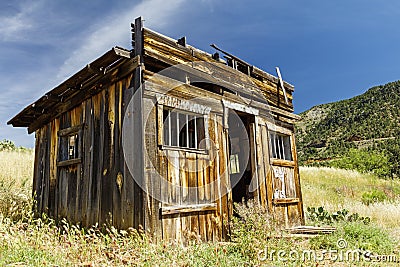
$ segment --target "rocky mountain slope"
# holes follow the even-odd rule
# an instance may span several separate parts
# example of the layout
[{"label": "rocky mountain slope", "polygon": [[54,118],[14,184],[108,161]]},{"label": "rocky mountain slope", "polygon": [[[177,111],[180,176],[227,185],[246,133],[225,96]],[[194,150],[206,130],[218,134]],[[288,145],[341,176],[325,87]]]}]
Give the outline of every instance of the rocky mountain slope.
[{"label": "rocky mountain slope", "polygon": [[383,85],[371,88],[361,95],[349,99],[327,104],[318,105],[300,114],[302,120],[296,124],[298,155],[302,165],[315,165],[340,166],[344,159],[351,160],[356,157],[355,152],[365,153],[362,157],[378,157],[377,162],[389,169],[383,176],[400,176],[400,144],[399,140],[400,132],[400,80]]}]

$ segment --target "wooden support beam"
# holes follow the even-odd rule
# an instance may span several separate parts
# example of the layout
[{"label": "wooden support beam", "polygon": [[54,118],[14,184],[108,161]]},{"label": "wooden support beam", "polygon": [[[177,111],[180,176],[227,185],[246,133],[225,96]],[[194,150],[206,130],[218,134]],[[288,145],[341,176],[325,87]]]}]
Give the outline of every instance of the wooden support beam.
[{"label": "wooden support beam", "polygon": [[73,158],[75,159],[71,159],[57,162],[57,167],[63,167],[75,164],[81,163],[81,158]]},{"label": "wooden support beam", "polygon": [[211,44],[210,46],[217,50],[221,52],[230,58],[236,61],[241,63],[242,64],[251,68],[253,67],[252,65],[241,59],[223,50],[214,44]]},{"label": "wooden support beam", "polygon": [[143,112],[143,92],[144,88],[143,77],[143,24],[142,16],[135,19],[134,27],[132,29],[132,33],[134,48],[134,56],[138,56],[139,60],[139,64],[134,73],[131,83],[133,86],[133,95],[130,101],[132,101],[131,108],[132,120],[132,124],[135,128],[134,132],[131,133],[132,139],[132,151],[134,151],[134,159],[132,163],[133,165],[130,169],[134,178],[136,183],[133,188],[134,192],[134,209],[136,213],[135,215],[134,224],[135,228],[138,228],[140,224],[146,229],[145,221],[144,217],[148,208],[147,204],[148,198],[144,197],[142,188],[145,188],[146,184],[144,170],[144,135]]},{"label": "wooden support beam", "polygon": [[169,215],[185,213],[199,212],[202,211],[216,211],[217,206],[216,203],[212,203],[208,204],[201,204],[185,205],[164,207],[160,208],[160,211],[162,216]]},{"label": "wooden support beam", "polygon": [[288,104],[288,100],[285,88],[283,82],[279,67],[276,67],[276,71],[279,79],[279,83],[284,95],[286,104]]},{"label": "wooden support beam", "polygon": [[78,133],[81,129],[82,131],[83,125],[83,124],[75,126],[74,126],[60,130],[59,130],[57,134],[59,135],[57,136],[66,136],[71,134]]},{"label": "wooden support beam", "polygon": [[312,235],[319,234],[328,234],[332,233],[336,231],[336,227],[329,226],[321,227],[314,226],[310,226],[300,225],[302,226],[298,226],[290,228],[284,229],[287,231],[291,234],[314,234]]},{"label": "wooden support beam", "polygon": [[279,159],[272,159],[272,165],[276,166],[289,167],[293,168],[295,167],[295,163],[294,161],[290,161]]},{"label": "wooden support beam", "polygon": [[126,49],[118,47],[114,47],[113,49],[116,55],[127,58],[130,58],[131,56],[131,52],[126,50]]},{"label": "wooden support beam", "polygon": [[300,199],[298,198],[282,198],[280,199],[273,199],[273,204],[276,205],[295,204],[299,203]]}]

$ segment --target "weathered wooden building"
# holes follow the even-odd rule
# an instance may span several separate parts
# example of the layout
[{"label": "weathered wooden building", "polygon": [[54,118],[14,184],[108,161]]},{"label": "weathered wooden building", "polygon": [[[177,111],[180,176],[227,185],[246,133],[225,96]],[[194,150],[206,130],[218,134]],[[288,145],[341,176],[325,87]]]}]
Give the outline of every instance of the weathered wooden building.
[{"label": "weathered wooden building", "polygon": [[65,218],[86,226],[108,222],[119,228],[143,226],[158,238],[184,240],[190,232],[206,240],[220,240],[225,238],[230,230],[227,221],[233,216],[233,202],[252,199],[288,225],[301,224],[304,220],[293,123],[299,118],[293,113],[292,96],[294,86],[277,78],[214,46],[226,59],[221,59],[218,52],[212,55],[188,45],[185,38],[174,40],[143,27],[141,17],[132,24],[132,50],[114,47],[23,110],[8,122],[16,127],[28,127],[28,132],[36,135],[33,191],[36,201],[36,210],[56,218]]}]

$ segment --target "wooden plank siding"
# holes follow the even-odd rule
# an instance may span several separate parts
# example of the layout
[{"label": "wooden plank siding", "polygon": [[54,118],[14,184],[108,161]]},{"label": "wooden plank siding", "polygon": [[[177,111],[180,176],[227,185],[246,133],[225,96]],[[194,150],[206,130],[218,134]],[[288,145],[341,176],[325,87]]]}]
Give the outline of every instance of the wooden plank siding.
[{"label": "wooden plank siding", "polygon": [[[222,157],[226,163],[225,154],[219,153],[211,148],[207,154],[201,153],[194,151],[190,152],[181,150],[164,148],[159,147],[157,151],[160,161],[159,166],[157,171],[165,182],[160,186],[161,192],[161,210],[167,210],[174,209],[174,212],[160,213],[162,222],[162,231],[163,239],[187,243],[189,239],[198,238],[204,241],[222,240],[222,217],[218,214],[223,214],[227,220],[229,214],[228,203],[228,198],[225,193],[223,200],[217,199],[216,193],[221,194],[223,190],[226,194],[229,190],[227,189],[229,180],[225,174],[226,168],[225,164],[219,164]],[[221,123],[217,124],[215,119],[209,119],[210,138],[212,143],[222,143],[223,134],[222,130]],[[216,118],[221,122],[223,117],[211,113],[209,117]],[[198,205],[200,207],[206,206],[215,207],[215,209],[200,209],[194,208]],[[150,136],[156,141],[157,135]],[[223,189],[219,188],[222,186],[226,187]],[[221,182],[223,176],[225,180]],[[215,131],[220,134],[214,134]]]},{"label": "wooden plank siding", "polygon": [[[284,125],[286,124],[276,120],[272,125],[268,119],[260,119],[261,134],[262,140],[269,140],[269,131],[281,131],[290,136],[291,140],[291,152],[293,157],[292,161],[273,159],[270,158],[269,145],[268,141],[263,144],[265,147],[264,160],[269,161],[268,166],[265,170],[269,169],[266,179],[267,193],[267,201],[268,209],[274,216],[278,220],[282,221],[288,226],[298,225],[304,223],[303,208],[303,204],[301,194],[299,171],[297,160],[297,153],[295,143],[295,139],[292,126],[291,128],[285,128],[279,125]],[[280,198],[274,199],[274,192],[276,189],[285,191],[285,198]]]},{"label": "wooden plank siding", "polygon": [[[45,126],[36,131],[34,182],[33,192],[36,202],[36,212],[44,213],[88,226],[98,223],[102,224],[108,222],[120,228],[133,227],[135,220],[138,225],[142,223],[140,218],[135,218],[135,213],[133,207],[135,184],[124,162],[122,147],[122,119],[129,100],[129,88],[131,77],[128,77],[112,84],[99,93],[84,101],[78,106],[55,119]],[[63,166],[57,166],[59,149],[58,144],[60,138],[57,134],[59,130],[84,124],[79,143],[81,154],[79,163]]]},{"label": "wooden plank siding", "polygon": [[[270,105],[293,112],[292,95],[293,87],[285,83],[286,88],[290,88],[287,93],[288,104],[285,103],[285,97],[278,84],[277,78],[270,75],[263,75],[261,71],[255,71],[254,75],[247,77],[243,75],[238,75],[238,71],[226,66],[223,62],[213,60],[210,55],[195,48],[190,46],[185,47],[177,44],[174,40],[145,28],[143,29],[144,41],[144,55],[150,58],[154,58],[168,65],[185,64],[188,62],[194,62],[191,66],[197,77],[203,74],[210,74],[216,79],[212,80],[217,83],[229,84],[230,87],[241,88],[246,87],[261,91]],[[203,64],[205,61],[213,64]],[[203,66],[207,66],[205,70]]]},{"label": "wooden plank siding", "polygon": [[[133,89],[129,87],[132,77],[130,76],[104,87],[102,91],[85,100],[78,106],[36,131],[36,158],[34,187],[36,192],[37,210],[89,226],[96,223],[108,223],[122,229],[143,226],[150,231],[155,239],[160,238],[186,243],[195,237],[205,241],[214,241],[227,239],[229,235],[229,221],[233,213],[232,195],[228,167],[228,144],[229,130],[224,127],[223,107],[221,101],[222,97],[212,93],[206,94],[203,89],[190,92],[192,98],[197,96],[204,97],[204,104],[210,104],[211,112],[207,116],[208,130],[211,146],[206,153],[202,152],[167,149],[160,146],[158,131],[160,122],[155,94],[161,92],[157,86],[158,80],[153,80],[145,88],[143,102],[143,115],[146,119],[144,143],[145,147],[144,159],[144,192],[134,180],[124,159],[124,152],[122,148],[122,122],[130,100],[133,94]],[[299,189],[298,165],[282,166],[274,165],[270,158],[269,153],[267,118],[259,115],[251,127],[252,134],[251,138],[254,154],[252,159],[256,190],[254,194],[258,202],[276,217],[291,225],[296,224],[302,216],[302,206]],[[57,166],[58,148],[57,131],[83,124],[81,140],[81,162],[66,166]],[[287,197],[300,198],[298,203],[273,203],[273,190],[282,187],[275,177],[274,169],[282,169],[285,173],[285,189]],[[216,209],[199,210],[184,209],[185,205],[215,205]],[[159,209],[177,206],[184,207],[173,214],[161,214]],[[184,90],[181,86],[176,90]]]},{"label": "wooden plank siding", "polygon": [[[188,45],[180,45],[174,40],[144,28],[138,18],[132,28],[135,50],[113,49],[95,62],[105,64],[104,75],[100,75],[97,66],[88,66],[79,73],[88,79],[69,87],[73,80],[69,80],[53,90],[59,94],[66,90],[67,99],[57,98],[48,101],[44,98],[37,102],[39,107],[54,108],[49,114],[40,114],[39,120],[28,123],[22,120],[37,114],[28,107],[15,121],[18,125],[22,123],[36,133],[33,191],[36,203],[35,210],[37,214],[46,213],[57,219],[65,218],[70,221],[85,226],[108,224],[122,229],[143,227],[156,241],[163,240],[188,244],[190,240],[220,241],[229,239],[230,233],[229,222],[234,214],[230,167],[230,143],[229,112],[236,111],[243,114],[250,146],[250,166],[247,172],[251,174],[251,197],[277,219],[290,226],[304,223],[303,208],[293,126],[293,122],[298,118],[293,112],[292,98],[293,86],[285,82],[288,102],[278,84],[278,79],[250,65],[248,75],[244,75],[208,54]],[[193,113],[200,118],[205,131],[206,147],[180,147],[164,143],[163,121],[164,108],[180,110],[187,118]],[[292,159],[275,159],[270,152],[270,136],[274,130],[291,137]],[[70,159],[66,139],[71,134],[78,135],[77,158]],[[173,79],[157,72],[175,64],[183,64],[182,70],[168,70],[177,77]],[[281,190],[286,195],[274,197],[275,190]],[[73,75],[76,80],[81,76]]]},{"label": "wooden plank siding", "polygon": [[145,121],[145,139],[144,148],[145,178],[145,190],[144,194],[145,206],[145,225],[155,240],[159,240],[162,236],[162,227],[159,215],[161,188],[161,180],[158,172],[159,168],[159,162],[160,158],[157,152],[158,147],[157,144],[157,115],[158,113],[155,107],[155,103],[152,99],[144,98],[143,101],[143,110]]}]

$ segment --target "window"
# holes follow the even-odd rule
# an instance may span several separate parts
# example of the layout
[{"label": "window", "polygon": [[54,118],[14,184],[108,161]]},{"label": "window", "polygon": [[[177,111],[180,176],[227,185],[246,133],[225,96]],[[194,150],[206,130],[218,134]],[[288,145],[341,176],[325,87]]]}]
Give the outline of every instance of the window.
[{"label": "window", "polygon": [[78,151],[79,135],[77,134],[72,134],[74,135],[70,135],[66,138],[68,138],[68,159],[73,159],[78,158]]},{"label": "window", "polygon": [[188,113],[174,110],[166,108],[164,108],[163,113],[163,145],[167,146],[194,149],[205,149],[205,133],[204,116],[192,113]]},{"label": "window", "polygon": [[291,161],[293,160],[292,156],[291,145],[291,139],[289,135],[280,134],[280,133],[271,132],[269,133],[270,139],[270,148],[271,156],[272,158],[286,160]]},{"label": "window", "polygon": [[236,174],[240,173],[239,156],[238,154],[232,154],[234,155],[230,155],[230,166],[229,164],[230,170],[230,174]]},{"label": "window", "polygon": [[78,125],[80,126],[75,126],[64,129],[58,131],[59,141],[59,148],[58,161],[57,166],[65,166],[73,164],[80,163],[81,159],[81,147],[82,125]]}]

